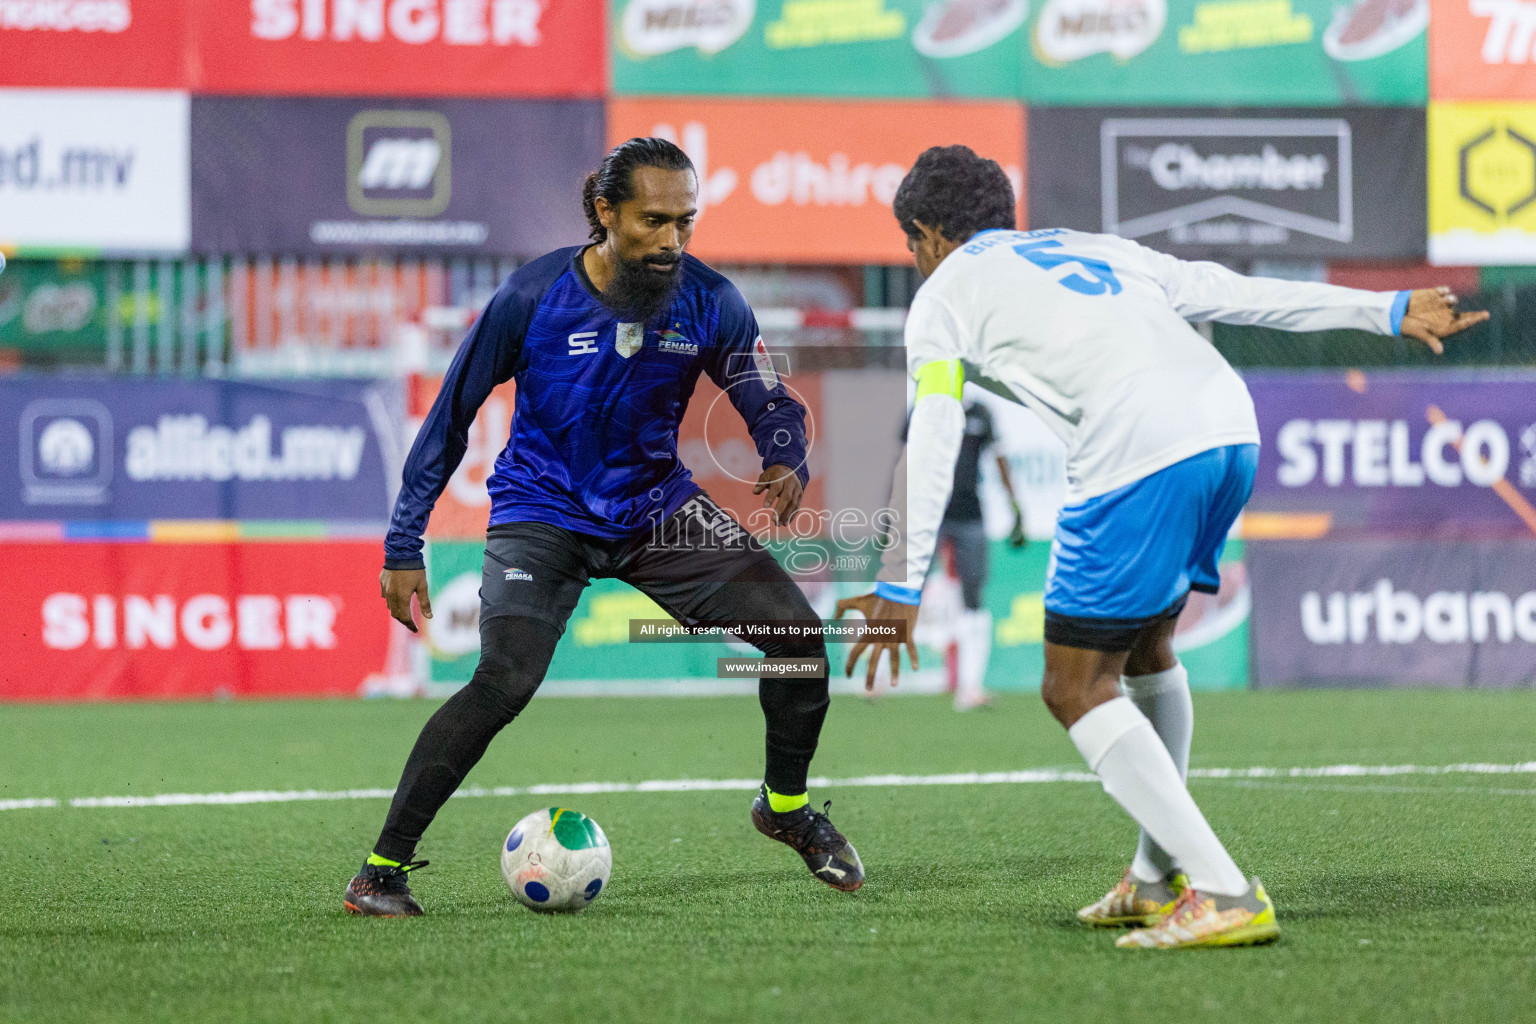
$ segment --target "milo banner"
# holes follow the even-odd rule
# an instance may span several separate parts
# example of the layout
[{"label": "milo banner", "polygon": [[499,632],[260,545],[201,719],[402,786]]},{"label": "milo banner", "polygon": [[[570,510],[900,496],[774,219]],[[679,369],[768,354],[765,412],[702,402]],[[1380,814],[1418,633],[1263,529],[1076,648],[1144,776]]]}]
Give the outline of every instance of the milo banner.
[{"label": "milo banner", "polygon": [[1031,7],[1028,0],[780,0],[609,0],[614,92],[618,95],[710,94],[783,96],[944,97],[1016,97],[1021,96],[1025,21]]},{"label": "milo banner", "polygon": [[1028,126],[1028,210],[1030,227],[1064,227],[1117,234],[1185,258],[1421,259],[1425,248],[1425,123],[1422,109],[1349,107],[1316,109],[1284,108],[1248,111],[1205,109],[1163,111],[1140,108],[1032,108]]},{"label": "milo banner", "polygon": [[1248,563],[1254,579],[1255,684],[1263,688],[1301,685],[1536,686],[1536,537],[1520,541],[1444,542],[1385,540],[1262,542],[1248,544]]},{"label": "milo banner", "polygon": [[1237,104],[1278,105],[1423,104],[1426,94],[1426,34],[1430,0],[1077,0],[1044,0],[1030,25],[1023,93],[1032,102],[1057,104],[1122,102],[1127,98],[1150,105]]},{"label": "milo banner", "polygon": [[1246,378],[1256,405],[1263,442],[1257,479],[1246,517],[1272,534],[1320,536],[1384,536],[1431,538],[1536,538],[1536,375],[1505,372],[1389,372],[1251,374]]}]

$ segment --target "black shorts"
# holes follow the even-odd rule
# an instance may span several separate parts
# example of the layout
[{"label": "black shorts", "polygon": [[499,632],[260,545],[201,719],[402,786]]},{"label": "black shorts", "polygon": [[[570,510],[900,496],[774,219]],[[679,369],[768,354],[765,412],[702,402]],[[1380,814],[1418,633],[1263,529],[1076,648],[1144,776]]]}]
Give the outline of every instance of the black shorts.
[{"label": "black shorts", "polygon": [[770,553],[701,490],[656,528],[626,539],[608,540],[541,523],[523,522],[492,526],[488,532],[481,587],[481,622],[500,616],[529,616],[549,623],[563,634],[566,623],[592,578],[616,578],[635,587],[684,624],[696,620],[694,613],[725,583],[752,569],[759,578],[788,577]]}]

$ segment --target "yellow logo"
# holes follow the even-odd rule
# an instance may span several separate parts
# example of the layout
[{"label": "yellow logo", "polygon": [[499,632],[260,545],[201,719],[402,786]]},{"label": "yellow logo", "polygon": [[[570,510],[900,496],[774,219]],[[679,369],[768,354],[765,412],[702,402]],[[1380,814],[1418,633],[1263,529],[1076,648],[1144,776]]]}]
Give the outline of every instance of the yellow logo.
[{"label": "yellow logo", "polygon": [[1483,264],[1536,261],[1536,104],[1472,103],[1432,105],[1429,111],[1429,213],[1431,262]]}]

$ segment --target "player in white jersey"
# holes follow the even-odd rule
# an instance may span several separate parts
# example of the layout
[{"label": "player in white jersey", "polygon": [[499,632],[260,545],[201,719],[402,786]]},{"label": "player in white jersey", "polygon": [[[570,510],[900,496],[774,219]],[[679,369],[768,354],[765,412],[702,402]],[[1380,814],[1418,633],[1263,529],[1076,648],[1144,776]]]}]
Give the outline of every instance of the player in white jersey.
[{"label": "player in white jersey", "polygon": [[[1240,872],[1183,784],[1193,723],[1187,674],[1171,648],[1174,628],[1190,589],[1215,592],[1224,540],[1252,489],[1260,439],[1253,405],[1242,379],[1187,321],[1220,321],[1303,331],[1348,328],[1415,337],[1441,353],[1441,339],[1487,318],[1487,313],[1456,313],[1448,288],[1379,294],[1321,284],[1247,278],[1215,264],[1181,261],[1118,237],[1063,230],[1015,231],[1012,189],[1001,167],[960,145],[925,151],[902,183],[893,206],[925,281],[913,300],[906,328],[907,363],[919,389],[891,508],[907,510],[903,541],[889,549],[874,593],[841,601],[837,609],[913,624],[963,431],[960,388],[967,377],[1034,410],[1067,444],[1068,497],[1056,533],[1046,588],[1044,700],[1109,793],[1143,827],[1137,854],[1121,883],[1078,915],[1091,925],[1141,925],[1116,943],[1133,949],[1246,944],[1274,939],[1280,929],[1263,885]],[[861,641],[849,652],[848,673],[869,649],[867,684],[884,653],[897,680],[899,644]]]}]

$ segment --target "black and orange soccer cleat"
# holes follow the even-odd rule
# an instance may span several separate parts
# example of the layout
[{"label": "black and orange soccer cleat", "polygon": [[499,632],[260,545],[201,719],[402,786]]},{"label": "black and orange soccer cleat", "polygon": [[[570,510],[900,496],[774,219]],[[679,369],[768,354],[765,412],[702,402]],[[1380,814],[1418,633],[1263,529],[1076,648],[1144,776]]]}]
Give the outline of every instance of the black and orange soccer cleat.
[{"label": "black and orange soccer cleat", "polygon": [[[860,888],[866,879],[861,861],[854,847],[831,823],[826,813],[813,811],[809,805],[789,812],[778,813],[771,810],[766,789],[762,787],[753,802],[751,813],[753,824],[759,832],[788,846],[800,854],[813,875],[819,880],[840,891],[851,892]],[[823,811],[829,810],[831,802],[827,800]]]},{"label": "black and orange soccer cleat", "polygon": [[365,864],[348,885],[344,897],[345,909],[353,915],[393,917],[420,916],[425,912],[413,896],[406,880],[409,872],[427,866],[427,860],[393,865]]}]

